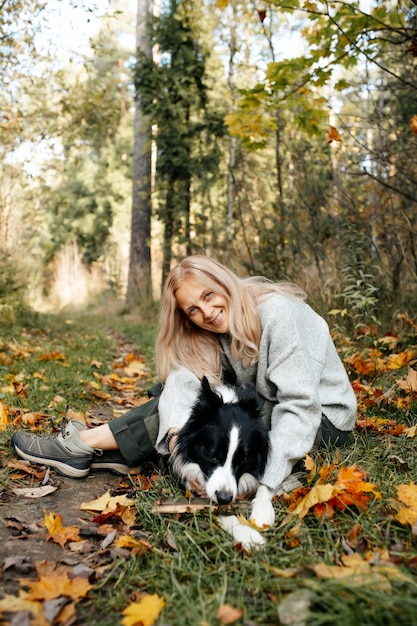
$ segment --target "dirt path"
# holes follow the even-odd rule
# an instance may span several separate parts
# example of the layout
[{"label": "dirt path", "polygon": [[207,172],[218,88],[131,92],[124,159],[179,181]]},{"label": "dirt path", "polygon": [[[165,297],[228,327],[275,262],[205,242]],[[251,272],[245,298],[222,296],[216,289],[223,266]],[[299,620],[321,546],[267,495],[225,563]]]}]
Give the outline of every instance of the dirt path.
[{"label": "dirt path", "polygon": [[120,484],[127,480],[104,472],[97,472],[79,480],[59,476],[51,472],[51,477],[48,484],[57,488],[54,492],[39,498],[29,498],[9,492],[6,501],[2,500],[0,504],[0,547],[2,574],[0,578],[0,594],[17,593],[21,576],[30,573],[36,561],[51,561],[75,566],[89,558],[90,554],[74,551],[74,545],[68,543],[62,548],[59,544],[47,539],[47,534],[43,523],[45,512],[62,515],[63,526],[79,526],[81,536],[98,545],[106,538],[100,532],[100,527],[92,521],[94,515],[80,509],[81,503],[96,499],[107,491],[116,492],[120,491]]}]

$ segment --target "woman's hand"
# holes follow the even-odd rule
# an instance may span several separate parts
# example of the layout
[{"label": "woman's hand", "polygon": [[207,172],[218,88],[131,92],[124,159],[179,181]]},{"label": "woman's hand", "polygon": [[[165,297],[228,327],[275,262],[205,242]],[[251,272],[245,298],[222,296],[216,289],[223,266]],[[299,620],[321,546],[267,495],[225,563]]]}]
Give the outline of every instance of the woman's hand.
[{"label": "woman's hand", "polygon": [[178,438],[178,430],[174,428],[170,428],[167,433],[167,445],[169,453],[172,454],[175,448],[176,443]]}]

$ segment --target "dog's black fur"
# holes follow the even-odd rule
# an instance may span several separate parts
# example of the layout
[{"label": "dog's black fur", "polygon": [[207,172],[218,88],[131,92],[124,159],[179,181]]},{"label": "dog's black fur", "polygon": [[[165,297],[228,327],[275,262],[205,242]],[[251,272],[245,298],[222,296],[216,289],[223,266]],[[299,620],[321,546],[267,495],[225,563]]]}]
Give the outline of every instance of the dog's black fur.
[{"label": "dog's black fur", "polygon": [[206,377],[202,380],[200,394],[192,410],[190,418],[179,432],[171,464],[171,470],[185,486],[191,489],[197,480],[203,491],[210,499],[219,504],[230,504],[236,497],[256,491],[265,468],[269,452],[269,443],[268,430],[262,419],[262,408],[258,394],[254,385],[244,385],[236,391],[229,387],[223,386],[212,390]]}]

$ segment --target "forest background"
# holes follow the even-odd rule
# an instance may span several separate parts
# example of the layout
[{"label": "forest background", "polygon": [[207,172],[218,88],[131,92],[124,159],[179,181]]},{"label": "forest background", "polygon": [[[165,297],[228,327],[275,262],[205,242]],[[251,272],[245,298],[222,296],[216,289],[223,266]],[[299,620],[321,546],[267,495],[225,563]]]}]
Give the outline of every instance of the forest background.
[{"label": "forest background", "polygon": [[[142,303],[159,297],[160,286],[173,261],[191,253],[208,253],[241,274],[263,274],[272,279],[289,279],[303,285],[316,309],[353,328],[375,320],[381,312],[410,311],[416,306],[417,246],[417,80],[417,3],[362,0],[358,2],[216,0],[165,0],[159,4],[138,0],[136,7],[114,1],[100,3],[44,0],[2,0],[0,10],[0,113],[0,302],[2,317],[15,316],[22,300],[37,310],[54,310],[85,305],[102,296]],[[72,49],[62,46],[71,11],[100,26],[82,49],[75,29]]]}]

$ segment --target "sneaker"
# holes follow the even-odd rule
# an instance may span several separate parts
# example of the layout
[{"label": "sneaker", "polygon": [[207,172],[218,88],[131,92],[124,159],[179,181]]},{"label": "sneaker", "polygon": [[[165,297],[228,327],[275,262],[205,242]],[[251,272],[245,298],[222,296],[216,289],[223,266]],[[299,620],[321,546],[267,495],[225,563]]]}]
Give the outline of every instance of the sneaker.
[{"label": "sneaker", "polygon": [[95,450],[80,439],[79,432],[86,427],[80,422],[63,420],[61,430],[58,434],[39,436],[24,432],[16,432],[13,436],[11,442],[18,456],[33,463],[49,466],[53,467],[58,473],[74,478],[82,478],[88,474]]},{"label": "sneaker", "polygon": [[119,450],[95,450],[90,468],[93,471],[109,471],[114,474],[119,475],[126,475],[134,468],[129,468],[124,458],[121,454]]}]

